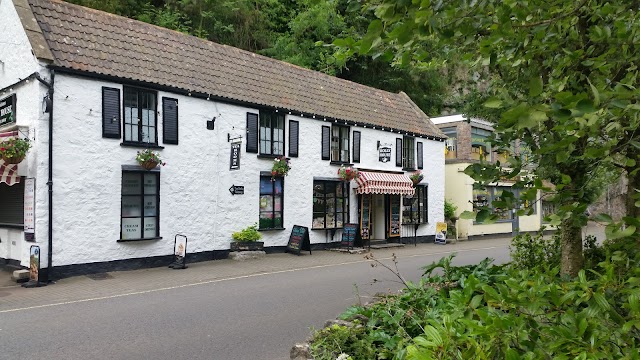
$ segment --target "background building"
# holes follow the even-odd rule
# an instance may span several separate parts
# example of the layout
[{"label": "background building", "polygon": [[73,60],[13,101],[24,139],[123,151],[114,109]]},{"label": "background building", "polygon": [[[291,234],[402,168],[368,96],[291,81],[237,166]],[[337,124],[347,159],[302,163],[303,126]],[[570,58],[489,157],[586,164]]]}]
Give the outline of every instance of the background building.
[{"label": "background building", "polygon": [[[498,153],[491,145],[489,139],[494,130],[490,123],[481,119],[467,118],[462,115],[450,115],[431,119],[448,138],[445,142],[445,179],[445,198],[452,202],[457,208],[457,216],[464,211],[472,211],[478,206],[489,206],[493,200],[500,197],[502,192],[511,188],[513,182],[500,182],[483,190],[473,190],[474,180],[463,172],[468,165],[482,161],[507,163],[508,157],[514,155],[509,153]],[[473,220],[459,219],[457,229],[459,238],[469,238],[492,234],[511,234],[517,227],[522,231],[538,231],[542,225],[543,211],[542,201],[538,201],[532,205],[534,211],[533,215],[516,217],[511,209],[496,211],[501,218],[493,224],[483,224],[477,223]],[[519,152],[522,157],[527,155],[523,152]]]}]

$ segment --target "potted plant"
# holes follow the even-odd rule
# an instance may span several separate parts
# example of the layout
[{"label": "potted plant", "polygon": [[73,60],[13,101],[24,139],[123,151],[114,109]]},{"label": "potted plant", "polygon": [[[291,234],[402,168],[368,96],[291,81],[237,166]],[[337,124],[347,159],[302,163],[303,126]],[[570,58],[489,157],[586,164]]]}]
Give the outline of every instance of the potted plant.
[{"label": "potted plant", "polygon": [[136,160],[140,165],[142,167],[147,170],[151,170],[158,166],[158,164],[166,165],[166,163],[162,163],[159,153],[153,151],[149,149],[145,149],[145,150],[137,152]]},{"label": "potted plant", "polygon": [[276,158],[275,157],[271,172],[272,176],[272,180],[279,176],[287,176],[291,168],[289,161],[291,161],[289,159],[283,156],[280,156]]},{"label": "potted plant", "polygon": [[447,236],[455,239],[457,231],[456,226],[456,222],[458,218],[455,214],[457,210],[457,206],[455,206],[452,202],[445,198],[444,207],[444,214],[445,220],[448,224],[449,231]]},{"label": "potted plant", "polygon": [[232,240],[230,248],[231,251],[262,251],[264,243],[259,241],[262,237],[262,234],[258,230],[256,223],[239,231],[232,233]]},{"label": "potted plant", "polygon": [[418,185],[424,178],[424,176],[420,170],[416,170],[416,171],[412,173],[409,177],[412,182],[414,187]]},{"label": "potted plant", "polygon": [[342,181],[347,181],[347,182],[357,178],[359,174],[358,175],[358,170],[350,166],[349,167],[341,166],[338,170],[338,174]]},{"label": "potted plant", "polygon": [[0,143],[0,155],[3,161],[7,164],[17,164],[23,161],[28,151],[31,146],[30,142],[28,138],[11,138]]}]

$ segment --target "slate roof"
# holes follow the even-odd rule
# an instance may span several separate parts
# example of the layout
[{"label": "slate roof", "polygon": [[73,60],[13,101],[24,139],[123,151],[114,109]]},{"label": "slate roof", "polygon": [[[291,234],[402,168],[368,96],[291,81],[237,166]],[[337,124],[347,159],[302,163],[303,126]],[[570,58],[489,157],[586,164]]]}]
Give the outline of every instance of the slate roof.
[{"label": "slate roof", "polygon": [[52,65],[62,68],[127,79],[225,98],[246,103],[296,111],[308,114],[395,129],[444,139],[445,137],[421,110],[403,92],[396,94],[361,85],[232,47],[215,43],[131,19],[56,0],[28,0],[32,10],[54,58]]}]

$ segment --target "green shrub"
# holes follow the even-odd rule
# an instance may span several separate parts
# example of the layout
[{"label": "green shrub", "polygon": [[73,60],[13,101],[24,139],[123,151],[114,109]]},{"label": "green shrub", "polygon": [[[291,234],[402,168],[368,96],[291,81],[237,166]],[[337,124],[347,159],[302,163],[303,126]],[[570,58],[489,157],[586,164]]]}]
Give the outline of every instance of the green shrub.
[{"label": "green shrub", "polygon": [[257,224],[254,224],[240,231],[232,233],[232,237],[233,241],[240,242],[254,242],[259,240],[262,238],[262,234],[257,230]]},{"label": "green shrub", "polygon": [[[445,359],[640,359],[640,256],[633,241],[605,243],[591,259],[604,254],[604,259],[588,271],[581,271],[577,279],[566,280],[558,276],[557,267],[520,268],[515,266],[491,266],[489,259],[472,266],[452,266],[452,256],[424,268],[426,274],[417,285],[409,283],[401,293],[386,296],[370,306],[348,308],[341,318],[348,319],[359,313],[369,319],[362,327],[322,330],[315,335],[311,346],[318,355],[317,359],[336,359],[336,354],[345,353],[355,359],[394,359],[398,360]],[[521,257],[527,261],[553,258],[552,252],[542,246],[553,246],[525,243],[528,252]],[[527,241],[541,239],[521,237]],[[598,248],[590,238],[588,243]]]},{"label": "green shrub", "polygon": [[361,359],[375,359],[375,354],[370,346],[366,342],[365,330],[363,326],[349,327],[338,325],[332,325],[331,327],[325,328],[315,333],[312,343],[310,347],[311,353],[315,360],[334,360],[342,354],[348,354],[352,360]]},{"label": "green shrub", "polygon": [[560,245],[561,244],[559,236],[556,234],[550,239],[544,239],[542,231],[533,236],[528,233],[521,233],[513,238],[510,245],[511,266],[517,269],[542,269],[540,270],[550,269],[560,265],[561,250]]},{"label": "green shrub", "polygon": [[444,206],[444,215],[445,219],[449,220],[453,219],[456,215],[455,213],[457,209],[457,206],[456,206],[451,202],[449,200],[445,199]]}]

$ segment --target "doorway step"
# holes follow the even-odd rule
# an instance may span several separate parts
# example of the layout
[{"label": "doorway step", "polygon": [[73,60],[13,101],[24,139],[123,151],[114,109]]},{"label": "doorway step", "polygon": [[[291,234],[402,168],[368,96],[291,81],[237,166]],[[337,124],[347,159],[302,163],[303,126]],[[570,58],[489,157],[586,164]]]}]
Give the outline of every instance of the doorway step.
[{"label": "doorway step", "polygon": [[400,248],[405,246],[406,245],[399,243],[389,242],[386,240],[382,239],[380,240],[376,239],[372,239],[371,238],[370,243],[372,249],[377,249],[396,248]]}]

